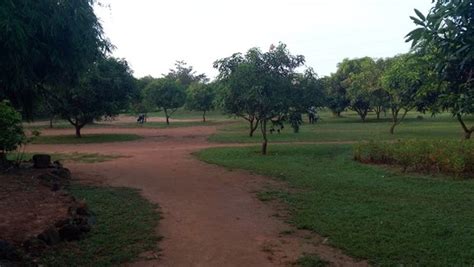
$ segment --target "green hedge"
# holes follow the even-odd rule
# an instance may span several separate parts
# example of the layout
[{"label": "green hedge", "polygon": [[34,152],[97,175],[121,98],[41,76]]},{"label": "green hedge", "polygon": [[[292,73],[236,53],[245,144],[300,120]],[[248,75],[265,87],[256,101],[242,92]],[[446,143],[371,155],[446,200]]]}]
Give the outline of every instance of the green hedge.
[{"label": "green hedge", "polygon": [[395,142],[363,142],[359,143],[354,146],[354,159],[361,162],[366,163],[397,165],[402,167],[404,171],[410,170],[431,173],[442,173],[457,176],[455,177],[474,178],[474,142],[468,140],[462,141],[458,141],[410,140],[400,140]]}]

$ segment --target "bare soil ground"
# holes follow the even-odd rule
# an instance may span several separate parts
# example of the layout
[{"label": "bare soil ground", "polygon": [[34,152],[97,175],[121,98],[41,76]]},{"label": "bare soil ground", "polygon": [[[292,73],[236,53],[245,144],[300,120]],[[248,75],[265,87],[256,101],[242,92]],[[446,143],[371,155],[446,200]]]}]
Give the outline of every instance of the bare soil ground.
[{"label": "bare soil ground", "polygon": [[42,170],[22,170],[16,172],[0,175],[0,238],[18,246],[24,241],[31,237],[35,237],[42,232],[49,226],[62,219],[66,218],[71,201],[70,196],[66,196],[60,191],[52,192],[50,187],[44,186],[40,184],[39,180],[35,177],[46,171]]},{"label": "bare soil ground", "polygon": [[[157,259],[137,262],[131,265],[142,266],[284,266],[291,265],[303,252],[316,253],[323,259],[335,266],[367,266],[366,262],[353,259],[345,255],[340,251],[325,244],[324,238],[308,232],[296,230],[284,222],[285,209],[279,205],[270,205],[257,199],[255,192],[276,182],[269,178],[255,175],[242,171],[234,171],[201,162],[193,157],[192,153],[205,148],[219,145],[207,143],[207,137],[216,131],[216,127],[202,126],[181,128],[157,129],[86,128],[83,133],[131,133],[145,136],[142,140],[123,143],[114,143],[71,145],[30,145],[27,150],[55,153],[79,152],[117,154],[131,156],[107,162],[94,164],[76,164],[68,165],[76,177],[88,182],[137,188],[142,190],[144,197],[160,205],[164,216],[157,231],[165,238],[161,241],[162,255]],[[42,134],[71,134],[70,128],[61,130],[45,130]]]}]

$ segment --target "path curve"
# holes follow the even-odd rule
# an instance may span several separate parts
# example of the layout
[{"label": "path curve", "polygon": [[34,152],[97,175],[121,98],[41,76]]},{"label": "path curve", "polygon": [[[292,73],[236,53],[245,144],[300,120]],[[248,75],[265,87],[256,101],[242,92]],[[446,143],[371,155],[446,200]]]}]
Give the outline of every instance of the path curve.
[{"label": "path curve", "polygon": [[[274,185],[275,180],[241,171],[231,171],[217,166],[204,163],[194,158],[192,153],[205,148],[225,145],[212,144],[207,141],[208,136],[216,132],[216,128],[211,126],[197,126],[193,127],[163,129],[135,128],[91,128],[82,130],[84,134],[97,133],[135,133],[146,138],[132,142],[72,145],[28,145],[28,151],[46,152],[50,153],[81,152],[125,155],[130,157],[94,164],[68,164],[75,175],[86,180],[91,180],[114,186],[123,186],[141,189],[144,197],[161,206],[163,217],[157,230],[164,238],[160,243],[162,254],[158,260],[142,261],[132,264],[138,266],[280,266],[291,265],[303,252],[315,252],[336,266],[366,266],[367,262],[358,262],[346,256],[338,250],[324,244],[325,239],[308,232],[296,231],[276,216],[285,212],[275,206],[261,202],[255,197],[255,192],[269,185]],[[44,130],[45,135],[60,134],[71,134],[72,129]],[[295,231],[290,235],[282,235],[287,230]]]}]

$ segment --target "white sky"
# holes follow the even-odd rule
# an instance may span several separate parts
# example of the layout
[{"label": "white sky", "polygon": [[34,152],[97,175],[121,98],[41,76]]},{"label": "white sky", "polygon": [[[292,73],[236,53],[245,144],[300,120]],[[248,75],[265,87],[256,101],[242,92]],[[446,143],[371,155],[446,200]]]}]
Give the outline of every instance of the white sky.
[{"label": "white sky", "polygon": [[312,67],[321,76],[327,75],[336,70],[336,66],[342,59],[367,56],[376,57],[386,57],[409,51],[410,45],[404,42],[404,36],[415,27],[408,17],[414,14],[413,8],[417,8],[425,14],[431,6],[431,0],[194,0],[102,0],[103,3],[109,4],[111,8],[95,8],[103,25],[106,35],[116,47],[113,56],[126,58],[138,78],[147,75],[159,77],[173,67],[176,60],[184,60],[196,70],[205,73],[212,78],[218,73],[211,66],[215,60],[229,56],[236,52],[244,52],[253,47],[259,47],[267,51],[271,44],[286,43],[292,54],[303,54],[306,58],[306,65]]}]

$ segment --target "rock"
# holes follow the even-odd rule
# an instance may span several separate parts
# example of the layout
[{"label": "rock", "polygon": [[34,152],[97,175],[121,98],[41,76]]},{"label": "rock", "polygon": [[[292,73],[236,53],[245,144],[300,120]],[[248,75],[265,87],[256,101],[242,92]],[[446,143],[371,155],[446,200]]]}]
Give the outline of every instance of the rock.
[{"label": "rock", "polygon": [[57,160],[53,162],[53,167],[58,169],[62,169],[63,167],[62,163],[59,161]]},{"label": "rock", "polygon": [[57,182],[53,182],[51,189],[51,191],[55,192],[60,190],[61,188],[60,184]]},{"label": "rock", "polygon": [[61,238],[59,233],[56,229],[56,228],[52,226],[50,227],[40,234],[39,234],[37,238],[43,241],[48,245],[51,246],[53,246],[57,244],[61,241]]},{"label": "rock", "polygon": [[55,227],[60,228],[67,224],[69,224],[71,221],[71,219],[67,218],[65,219],[60,220],[55,223]]},{"label": "rock", "polygon": [[40,182],[42,184],[48,187],[52,187],[53,185],[53,184],[61,182],[59,177],[54,175],[50,173],[44,173],[36,177]]},{"label": "rock", "polygon": [[24,242],[23,242],[22,246],[26,252],[30,254],[31,256],[36,257],[40,256],[43,251],[47,248],[47,244],[44,241],[37,238],[31,238]]},{"label": "rock", "polygon": [[34,168],[42,169],[45,168],[49,168],[51,164],[51,156],[46,154],[37,154],[32,157],[34,165]]},{"label": "rock", "polygon": [[71,172],[66,168],[57,168],[51,171],[52,174],[64,179],[69,180],[71,179]]},{"label": "rock", "polygon": [[[5,261],[16,261],[20,260],[20,258],[15,247],[6,241],[4,240],[0,240],[0,262]],[[0,265],[1,266],[3,266],[4,265]]]},{"label": "rock", "polygon": [[81,239],[82,235],[83,232],[81,230],[79,226],[70,224],[66,224],[61,228],[59,229],[59,233],[62,240],[71,241],[76,241]]},{"label": "rock", "polygon": [[86,216],[90,215],[88,209],[86,202],[82,201],[81,200],[78,204],[78,205],[76,209],[76,214],[79,215]]}]

